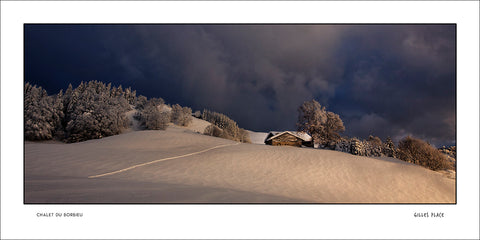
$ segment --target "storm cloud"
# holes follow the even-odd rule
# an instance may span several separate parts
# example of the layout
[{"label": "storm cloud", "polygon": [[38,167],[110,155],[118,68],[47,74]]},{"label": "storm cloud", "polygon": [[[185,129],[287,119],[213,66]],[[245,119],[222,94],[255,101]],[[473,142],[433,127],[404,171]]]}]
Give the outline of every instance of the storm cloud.
[{"label": "storm cloud", "polygon": [[130,86],[140,94],[150,97],[162,97],[169,103],[178,103],[191,107],[195,110],[209,109],[227,114],[238,122],[241,127],[257,131],[262,131],[294,129],[299,105],[308,100],[315,99],[342,118],[346,128],[345,135],[366,138],[370,134],[385,138],[389,136],[397,140],[406,135],[411,135],[427,140],[434,144],[455,144],[456,52],[456,25],[294,25],[25,25],[25,81],[43,86],[51,95],[71,84],[76,85],[82,81],[97,80]]}]

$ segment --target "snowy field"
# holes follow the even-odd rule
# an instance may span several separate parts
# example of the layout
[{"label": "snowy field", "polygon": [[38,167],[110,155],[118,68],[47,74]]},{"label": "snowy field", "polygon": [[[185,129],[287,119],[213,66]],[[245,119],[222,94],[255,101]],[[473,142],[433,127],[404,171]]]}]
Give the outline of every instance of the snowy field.
[{"label": "snowy field", "polygon": [[[201,135],[187,128],[172,126],[165,131],[134,131],[106,138],[71,144],[25,142],[25,203],[301,203],[305,202],[324,203],[455,203],[455,180],[433,171],[393,159],[378,159],[356,156],[335,151],[290,147],[281,147],[252,144],[243,144],[224,139]],[[198,128],[199,123],[192,125]]]}]

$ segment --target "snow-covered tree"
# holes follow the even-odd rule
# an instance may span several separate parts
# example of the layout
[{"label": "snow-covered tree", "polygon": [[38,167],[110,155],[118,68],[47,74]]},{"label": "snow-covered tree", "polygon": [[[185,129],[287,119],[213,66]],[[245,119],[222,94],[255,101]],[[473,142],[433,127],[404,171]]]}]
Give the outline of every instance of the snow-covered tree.
[{"label": "snow-covered tree", "polygon": [[297,130],[301,132],[305,132],[309,134],[314,138],[315,142],[319,143],[324,147],[329,147],[333,149],[340,138],[339,132],[343,132],[345,129],[343,122],[338,115],[332,112],[328,112],[317,101],[314,100],[305,102],[299,107],[298,112],[299,112],[297,126]]},{"label": "snow-covered tree", "polygon": [[91,81],[87,83],[81,83],[76,89],[72,89],[71,84],[68,88],[63,97],[64,118],[63,124],[65,137],[65,141],[70,142],[74,142],[114,135],[119,133],[128,126],[128,120],[124,113],[130,109],[126,99],[121,96],[116,96],[109,90],[111,86],[98,81]]},{"label": "snow-covered tree", "polygon": [[186,107],[182,107],[178,104],[176,104],[172,106],[172,112],[171,116],[172,118],[172,122],[176,124],[177,125],[184,126],[188,126],[192,121],[192,112],[191,108]]},{"label": "snow-covered tree", "polygon": [[62,126],[65,117],[64,110],[64,103],[63,105],[64,99],[63,90],[60,90],[60,91],[55,97],[53,104],[53,119],[55,127],[55,138],[59,139],[63,139],[64,137],[64,129],[63,124]]},{"label": "snow-covered tree", "polygon": [[397,150],[395,146],[395,145],[390,137],[387,137],[387,138],[383,146],[383,153],[385,156],[392,157],[397,157]]},{"label": "snow-covered tree", "polygon": [[360,141],[359,139],[355,138],[351,138],[350,145],[350,153],[354,155],[365,156],[366,156],[366,150],[365,146],[364,141]]},{"label": "snow-covered tree", "polygon": [[[192,120],[192,112],[191,108],[174,105],[171,111],[165,104],[164,100],[160,98],[153,98],[149,100],[144,96],[136,97],[136,91],[129,87],[124,89],[121,85],[117,87],[94,80],[87,82],[81,82],[76,89],[70,83],[65,92],[61,91],[56,95],[48,96],[44,89],[25,83],[24,103],[25,140],[42,140],[51,139],[55,137],[66,142],[75,142],[104,137],[118,134],[129,125],[129,121],[125,113],[135,106],[137,112],[134,116],[145,129],[166,129],[172,119],[178,125],[187,126]],[[239,128],[235,121],[222,114],[207,111],[208,118],[222,131],[215,132],[222,137],[238,141],[249,142],[248,132]]]},{"label": "snow-covered tree", "polygon": [[150,104],[152,104],[157,106],[161,106],[165,104],[165,101],[161,98],[152,98],[149,100]]},{"label": "snow-covered tree", "polygon": [[88,82],[81,82],[78,87],[74,89],[70,83],[64,94],[62,90],[56,95],[48,96],[45,90],[40,87],[33,86],[29,83],[25,83],[24,100],[24,111],[25,139],[30,140],[40,140],[51,139],[55,137],[70,142],[74,142],[113,135],[119,133],[128,126],[128,120],[124,113],[130,109],[130,104],[136,101],[136,92],[128,88],[125,93],[120,86],[116,88],[98,81],[90,81]]},{"label": "snow-covered tree", "polygon": [[327,112],[327,119],[325,127],[325,133],[324,137],[328,142],[328,146],[333,147],[334,147],[341,138],[339,133],[345,131],[345,128],[342,120],[341,120],[339,115],[332,112]]},{"label": "snow-covered tree", "polygon": [[347,138],[341,138],[337,143],[334,150],[347,153],[351,153],[351,140]]},{"label": "snow-covered tree", "polygon": [[245,142],[250,142],[248,133],[244,133],[242,129],[238,127],[238,124],[227,116],[223,114],[207,110],[205,108],[202,114],[202,119],[207,121],[213,124],[221,129],[222,133],[220,137],[236,141]]},{"label": "snow-covered tree", "polygon": [[364,144],[366,148],[366,156],[381,156],[383,151],[383,144],[380,138],[375,136],[370,135],[367,141],[364,142]]},{"label": "snow-covered tree", "polygon": [[309,134],[317,141],[321,136],[324,131],[327,120],[327,116],[325,108],[320,105],[317,101],[313,100],[308,102],[305,102],[299,107],[298,112],[299,112],[297,126],[297,131],[305,132]]},{"label": "snow-covered tree", "polygon": [[48,96],[47,92],[41,87],[32,86],[30,83],[26,83],[24,89],[24,136],[26,140],[47,140],[53,138],[58,122],[57,115],[54,110],[54,103],[53,98]]},{"label": "snow-covered tree", "polygon": [[[152,98],[146,104],[137,105],[139,112],[135,117],[145,129],[152,130],[165,130],[168,126],[171,119],[171,111],[160,111],[160,108],[163,107],[163,99],[159,98]],[[139,96],[139,99],[142,100],[142,96]]]},{"label": "snow-covered tree", "polygon": [[201,118],[202,114],[201,115],[201,111],[197,110],[197,112],[196,110],[194,114],[193,114],[195,118]]},{"label": "snow-covered tree", "polygon": [[157,106],[150,105],[146,107],[144,113],[143,111],[145,121],[145,125],[147,129],[152,130],[165,130],[168,126],[169,121],[170,123],[170,114],[167,112],[160,112]]},{"label": "snow-covered tree", "polygon": [[125,89],[125,94],[124,94],[126,101],[127,99],[128,104],[134,105],[135,104],[136,96],[136,91],[131,89],[130,87],[129,87]]},{"label": "snow-covered tree", "polygon": [[143,110],[143,109],[145,106],[147,102],[148,101],[146,97],[142,95],[138,96],[136,100],[135,109],[139,110]]}]

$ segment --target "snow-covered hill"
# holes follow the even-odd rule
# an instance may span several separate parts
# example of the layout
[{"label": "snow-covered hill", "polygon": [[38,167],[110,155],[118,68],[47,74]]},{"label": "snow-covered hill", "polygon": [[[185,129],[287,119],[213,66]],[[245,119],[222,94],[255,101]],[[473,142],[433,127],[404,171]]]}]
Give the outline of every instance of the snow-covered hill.
[{"label": "snow-covered hill", "polygon": [[211,123],[204,120],[193,117],[192,120],[192,122],[187,126],[182,128],[185,128],[193,131],[198,133],[202,133],[203,134],[206,127],[210,125],[211,125]]},{"label": "snow-covered hill", "polygon": [[191,203],[276,202],[367,203],[455,203],[455,179],[450,179],[439,173],[394,159],[378,159],[356,156],[340,152],[307,148],[285,147],[240,143],[224,139],[202,135],[181,127],[170,127],[165,131],[134,131],[106,138],[70,144],[56,143],[49,144],[25,142],[25,203],[148,203],[183,202]]}]

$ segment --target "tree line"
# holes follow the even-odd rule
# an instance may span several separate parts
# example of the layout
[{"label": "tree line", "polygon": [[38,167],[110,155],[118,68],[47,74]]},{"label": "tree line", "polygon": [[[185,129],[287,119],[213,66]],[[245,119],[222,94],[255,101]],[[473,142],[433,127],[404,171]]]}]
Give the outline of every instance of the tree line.
[{"label": "tree line", "polygon": [[96,139],[119,134],[131,124],[125,113],[136,108],[137,113],[134,117],[139,120],[141,128],[154,130],[165,129],[171,121],[178,125],[187,126],[191,121],[191,109],[176,104],[171,107],[166,105],[163,99],[159,98],[148,99],[141,95],[137,97],[135,89],[127,88],[123,89],[121,85],[117,87],[98,81],[91,81],[87,82],[81,82],[76,89],[70,84],[64,93],[62,89],[58,94],[49,96],[42,87],[26,83],[24,87],[24,134],[25,140],[48,140],[55,139],[67,142],[77,142],[92,139]]},{"label": "tree line", "polygon": [[303,103],[298,109],[298,113],[297,130],[303,132],[310,134],[316,143],[318,143],[320,148],[330,149],[362,156],[385,156],[397,158],[401,160],[423,166],[433,170],[446,169],[454,169],[454,166],[442,152],[424,141],[410,136],[403,138],[396,147],[391,138],[388,136],[384,143],[379,137],[371,136],[367,139],[363,140],[353,137],[341,136],[340,133],[345,131],[345,127],[339,115],[329,111],[314,99]]},{"label": "tree line", "polygon": [[[123,89],[121,85],[117,87],[98,81],[91,81],[87,82],[81,82],[76,89],[70,84],[65,92],[61,90],[57,95],[48,95],[45,89],[40,86],[33,85],[27,82],[24,87],[24,140],[59,140],[69,143],[101,138],[118,134],[127,128],[131,123],[126,115],[127,111],[136,110],[133,118],[138,121],[141,129],[150,130],[165,130],[170,123],[182,126],[188,126],[192,121],[192,109],[188,107],[183,107],[178,104],[169,105],[161,98],[148,98],[142,95],[137,96],[136,91],[129,88]],[[245,129],[239,128],[236,122],[225,115],[204,109],[203,114],[197,113],[195,115],[213,123],[206,129],[205,134],[243,142],[250,142],[249,134]]]}]

